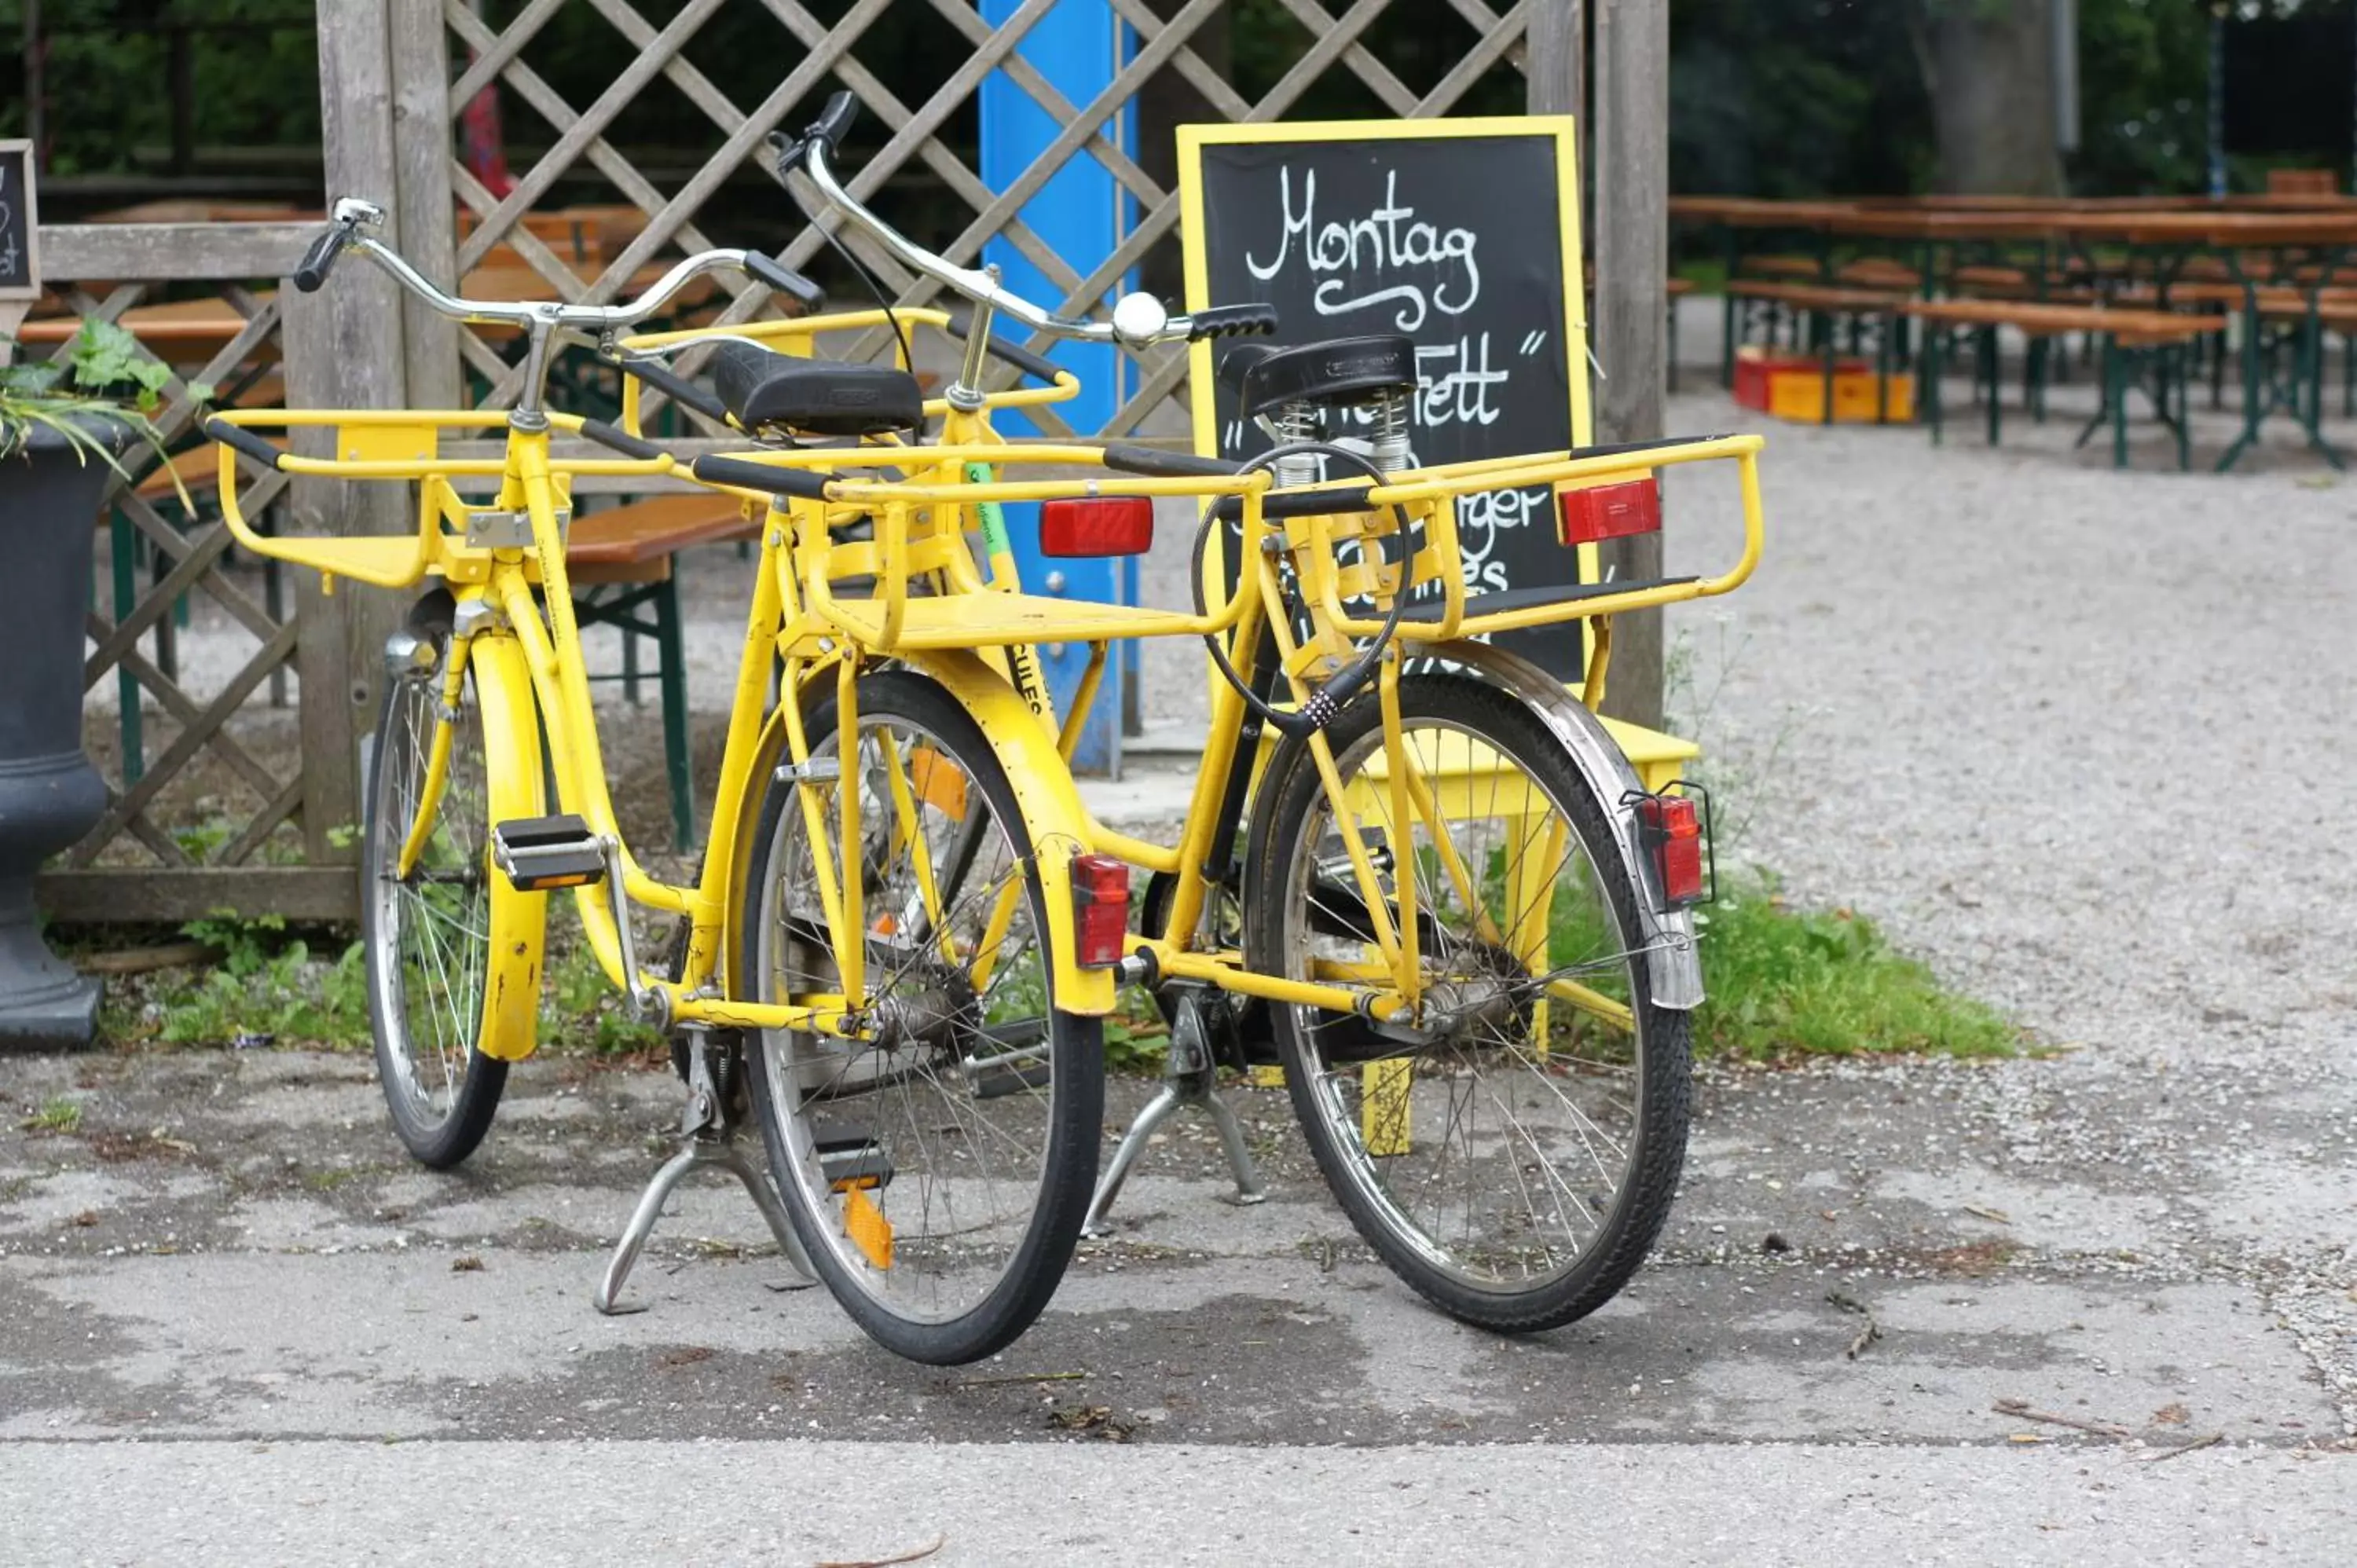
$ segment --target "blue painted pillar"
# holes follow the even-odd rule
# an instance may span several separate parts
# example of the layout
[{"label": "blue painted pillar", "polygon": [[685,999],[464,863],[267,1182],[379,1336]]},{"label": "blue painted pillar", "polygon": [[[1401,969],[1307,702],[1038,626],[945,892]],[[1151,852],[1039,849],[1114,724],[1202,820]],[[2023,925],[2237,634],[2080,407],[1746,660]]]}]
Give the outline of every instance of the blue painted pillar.
[{"label": "blue painted pillar", "polygon": [[[1027,201],[1020,217],[1026,226],[1080,274],[1087,275],[1113,252],[1133,221],[1130,200],[1108,170],[1085,150],[1075,154]],[[1076,108],[1086,108],[1111,82],[1130,47],[1128,32],[1105,0],[1062,0],[1026,34],[1016,50]],[[1063,126],[1002,70],[994,70],[981,84],[981,177],[994,192],[1010,188],[1057,136]],[[1039,554],[1036,505],[1007,506],[1009,532],[1026,591],[1110,602],[1133,601],[1135,574],[1118,560],[1047,560]],[[1132,366],[1111,346],[1062,344],[1050,351],[1082,381],[1081,395],[1054,408],[1082,435],[1097,434],[1119,408],[1135,381]],[[1086,771],[1118,771],[1125,688],[1135,669],[1117,644],[1075,756],[1076,766]],[[1064,292],[1001,237],[985,244],[985,259],[998,265],[1012,292],[1054,310],[1064,304]],[[1088,658],[1085,646],[1042,648],[1041,663],[1060,715],[1066,712]],[[1125,108],[1102,126],[1103,134],[1126,149],[1135,142],[1133,112]],[[1017,10],[1021,0],[978,0],[984,19],[998,27]],[[1001,424],[1008,435],[1038,431],[1019,414],[1008,414]]]}]

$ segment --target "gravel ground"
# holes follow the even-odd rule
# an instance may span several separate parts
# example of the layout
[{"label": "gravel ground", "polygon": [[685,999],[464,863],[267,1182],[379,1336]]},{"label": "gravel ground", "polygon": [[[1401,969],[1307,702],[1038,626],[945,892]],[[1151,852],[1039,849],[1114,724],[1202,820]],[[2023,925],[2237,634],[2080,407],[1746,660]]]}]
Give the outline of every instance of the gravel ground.
[{"label": "gravel ground", "polygon": [[[1898,942],[2070,1054],[1972,1078],[2018,1167],[2128,1170],[2177,1210],[2208,1262],[2259,1277],[2357,1423],[2357,881],[2345,853],[2357,755],[2351,673],[2357,662],[2357,491],[2277,429],[2243,472],[2167,472],[2162,444],[2140,440],[2134,472],[2113,472],[2106,454],[2069,448],[2093,399],[2069,389],[2043,427],[2016,418],[1997,451],[1973,438],[1932,450],[1918,431],[1773,426],[1763,467],[1770,543],[1758,576],[1737,595],[1673,612],[1693,671],[1685,703],[1746,831],[1740,853],[1782,874],[1794,897],[1869,910]],[[1740,540],[1734,499],[1681,475],[1673,492],[1672,570],[1712,570]],[[1713,389],[1673,400],[1670,427],[1688,431],[1756,425]],[[2195,426],[2197,465],[2213,459],[2232,434],[2226,417],[2202,414]]]}]

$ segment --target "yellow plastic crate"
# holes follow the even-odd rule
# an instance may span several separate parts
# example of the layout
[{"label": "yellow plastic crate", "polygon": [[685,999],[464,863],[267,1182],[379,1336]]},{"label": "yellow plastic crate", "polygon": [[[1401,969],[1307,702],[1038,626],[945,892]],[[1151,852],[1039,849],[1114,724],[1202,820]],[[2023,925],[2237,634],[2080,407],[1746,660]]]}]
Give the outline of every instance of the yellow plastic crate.
[{"label": "yellow plastic crate", "polygon": [[[1892,373],[1888,379],[1888,405],[1882,403],[1875,372],[1869,369],[1837,370],[1834,378],[1833,419],[1839,423],[1909,423],[1914,419],[1914,381],[1911,373]],[[1824,423],[1824,371],[1780,368],[1770,372],[1768,411],[1772,416],[1795,423]]]}]

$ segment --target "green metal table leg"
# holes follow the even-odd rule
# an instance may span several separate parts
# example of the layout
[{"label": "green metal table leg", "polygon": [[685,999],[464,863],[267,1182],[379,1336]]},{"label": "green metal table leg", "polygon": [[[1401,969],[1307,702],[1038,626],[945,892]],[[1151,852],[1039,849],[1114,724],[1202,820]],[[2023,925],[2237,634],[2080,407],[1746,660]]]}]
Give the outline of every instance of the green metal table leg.
[{"label": "green metal table leg", "polygon": [[1981,367],[1986,371],[1986,441],[1993,446],[2000,444],[2001,420],[2001,370],[1996,332],[1995,326],[1982,326],[1977,332]]},{"label": "green metal table leg", "polygon": [[2128,466],[2128,382],[2126,349],[2119,348],[2119,338],[2110,332],[2103,334],[2103,396],[2112,403],[2112,467],[2119,470]]},{"label": "green metal table leg", "polygon": [[[117,663],[119,720],[123,751],[122,772],[126,789],[144,776],[143,715],[139,683],[126,660]],[[111,517],[110,551],[115,621],[118,626],[131,615],[137,602],[134,532],[127,517],[117,508]]]},{"label": "green metal table leg", "polygon": [[1737,346],[1738,299],[1731,293],[1732,274],[1726,282],[1728,291],[1722,294],[1723,331],[1721,376],[1722,387],[1731,391]]},{"label": "green metal table leg", "polygon": [[[666,760],[677,846],[683,854],[696,845],[689,715],[685,682],[684,657],[677,594],[677,563],[674,559],[671,575],[659,585],[654,597],[658,632],[659,676]],[[631,639],[626,630],[625,643]]]},{"label": "green metal table leg", "polygon": [[1944,342],[1938,322],[1926,321],[1920,340],[1919,368],[1921,382],[1920,392],[1932,444],[1936,446],[1943,444],[1942,403],[1942,380]]}]

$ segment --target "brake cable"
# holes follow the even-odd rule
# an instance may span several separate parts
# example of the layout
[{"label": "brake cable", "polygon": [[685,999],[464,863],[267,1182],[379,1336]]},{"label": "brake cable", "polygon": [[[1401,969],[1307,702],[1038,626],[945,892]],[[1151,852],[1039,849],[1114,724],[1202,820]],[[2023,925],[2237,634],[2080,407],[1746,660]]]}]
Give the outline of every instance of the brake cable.
[{"label": "brake cable", "polygon": [[[1301,740],[1327,727],[1375,671],[1383,653],[1402,619],[1415,585],[1415,554],[1404,510],[1396,503],[1386,503],[1394,517],[1401,543],[1401,581],[1383,625],[1351,664],[1309,694],[1296,712],[1277,709],[1262,698],[1231,663],[1218,633],[1206,633],[1203,638],[1212,662],[1254,714],[1288,737]],[[1326,441],[1301,441],[1278,446],[1244,463],[1238,471],[1242,476],[1270,467],[1282,459],[1309,456],[1342,460],[1378,486],[1389,477],[1365,456]],[[1203,584],[1208,545],[1218,522],[1217,508],[1207,508],[1191,554],[1194,603],[1198,616],[1209,613]],[[1243,563],[1239,562],[1239,592]]]}]

